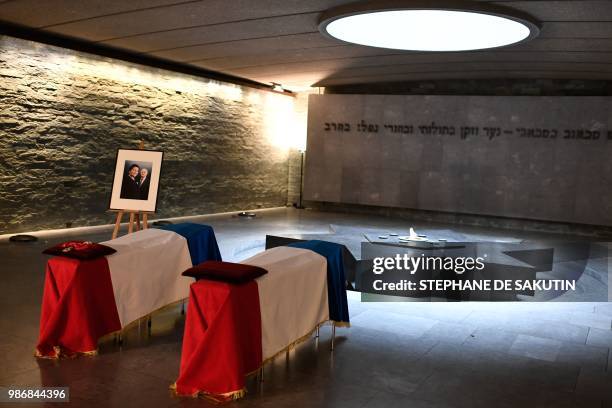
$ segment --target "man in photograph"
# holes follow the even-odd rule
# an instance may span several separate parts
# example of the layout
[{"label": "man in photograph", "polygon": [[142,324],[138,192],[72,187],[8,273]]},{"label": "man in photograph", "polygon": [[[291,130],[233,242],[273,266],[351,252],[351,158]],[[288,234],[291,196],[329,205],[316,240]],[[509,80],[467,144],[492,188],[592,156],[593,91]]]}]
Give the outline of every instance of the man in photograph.
[{"label": "man in photograph", "polygon": [[138,177],[140,169],[138,165],[134,164],[129,167],[127,172],[124,177],[122,184],[120,197],[124,199],[140,199],[140,193]]},{"label": "man in photograph", "polygon": [[147,200],[148,198],[150,186],[150,179],[148,176],[148,172],[149,172],[147,168],[142,168],[140,171],[140,178],[138,182],[139,190],[139,198],[142,200]]}]

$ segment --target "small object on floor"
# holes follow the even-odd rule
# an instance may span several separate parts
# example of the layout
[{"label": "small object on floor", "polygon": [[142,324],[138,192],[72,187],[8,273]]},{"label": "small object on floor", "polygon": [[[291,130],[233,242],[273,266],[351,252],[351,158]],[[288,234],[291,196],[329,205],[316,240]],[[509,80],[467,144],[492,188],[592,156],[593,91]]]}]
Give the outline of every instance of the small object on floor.
[{"label": "small object on floor", "polygon": [[9,241],[14,242],[35,242],[39,239],[37,237],[30,235],[20,234],[18,235],[10,236]]},{"label": "small object on floor", "polygon": [[381,239],[388,239],[388,236],[384,235],[379,235],[378,238]]},{"label": "small object on floor", "polygon": [[153,226],[159,226],[170,225],[174,223],[168,220],[159,220],[154,222],[153,221]]},{"label": "small object on floor", "polygon": [[241,217],[246,217],[251,218],[256,217],[256,214],[251,212],[243,212],[245,211],[238,213],[238,216]]},{"label": "small object on floor", "polygon": [[397,236],[399,235],[396,233],[391,233],[388,235],[394,237]]}]

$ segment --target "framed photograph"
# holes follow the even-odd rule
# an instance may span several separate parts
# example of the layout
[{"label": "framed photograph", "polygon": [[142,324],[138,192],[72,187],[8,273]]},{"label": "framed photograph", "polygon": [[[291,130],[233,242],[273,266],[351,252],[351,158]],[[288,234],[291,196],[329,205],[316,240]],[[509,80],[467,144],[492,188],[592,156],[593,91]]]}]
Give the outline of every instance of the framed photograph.
[{"label": "framed photograph", "polygon": [[156,208],[163,155],[161,151],[118,149],[109,208],[112,210],[123,210],[132,211],[155,212]]}]

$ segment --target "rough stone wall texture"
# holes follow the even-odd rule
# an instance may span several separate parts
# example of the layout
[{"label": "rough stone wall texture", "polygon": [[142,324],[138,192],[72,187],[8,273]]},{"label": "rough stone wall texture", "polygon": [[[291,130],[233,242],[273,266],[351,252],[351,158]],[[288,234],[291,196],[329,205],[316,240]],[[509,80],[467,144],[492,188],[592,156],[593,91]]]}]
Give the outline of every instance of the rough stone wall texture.
[{"label": "rough stone wall texture", "polygon": [[291,206],[298,204],[300,199],[301,179],[301,165],[302,167],[301,153],[296,149],[292,149],[289,154],[288,167],[288,184],[287,205]]},{"label": "rough stone wall texture", "polygon": [[293,98],[268,92],[230,85],[3,36],[0,40],[0,234],[52,228],[112,223],[114,217],[107,212],[117,148],[135,148],[141,139],[147,149],[165,151],[158,205],[158,217],[179,216],[279,206],[287,204],[288,177],[287,120],[293,110]]}]

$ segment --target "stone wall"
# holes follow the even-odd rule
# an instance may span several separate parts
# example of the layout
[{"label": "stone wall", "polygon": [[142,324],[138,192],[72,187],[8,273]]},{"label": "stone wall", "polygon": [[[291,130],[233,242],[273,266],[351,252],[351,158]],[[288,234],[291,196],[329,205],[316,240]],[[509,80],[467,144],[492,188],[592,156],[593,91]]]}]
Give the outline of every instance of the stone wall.
[{"label": "stone wall", "polygon": [[[479,95],[502,96],[612,96],[612,82],[599,80],[519,78],[484,78],[482,79],[457,79],[355,84],[333,86],[325,88],[325,94],[422,95]],[[522,229],[577,234],[601,234],[609,236],[612,232],[609,227],[599,227],[569,223],[531,221],[514,218],[489,216],[448,211],[427,211],[404,208],[356,205],[339,203],[307,202],[308,206],[318,210],[360,212],[391,216],[397,216],[430,222],[454,223],[499,228]]]},{"label": "stone wall", "polygon": [[294,149],[290,151],[288,163],[289,163],[288,174],[288,183],[287,206],[295,206],[299,204],[300,199],[302,162],[301,153],[297,150]]},{"label": "stone wall", "polygon": [[157,217],[180,216],[279,206],[287,204],[288,176],[288,141],[292,126],[293,98],[269,92],[251,89],[127,63],[3,36],[0,40],[0,234],[43,229],[112,223],[114,217],[107,212],[117,148],[135,148],[142,139],[147,149],[165,151]]},{"label": "stone wall", "polygon": [[585,224],[612,226],[612,98],[601,96],[483,96],[354,95],[327,94],[310,96],[308,124],[308,153],[306,157],[304,193],[305,200],[314,201],[400,208]]},{"label": "stone wall", "polygon": [[305,149],[306,145],[307,132],[308,102],[309,95],[318,93],[317,89],[296,94],[294,109],[295,114],[294,127],[296,134],[289,157],[288,190],[287,201],[287,205],[292,206],[300,204],[300,194],[302,187],[302,153]]}]

